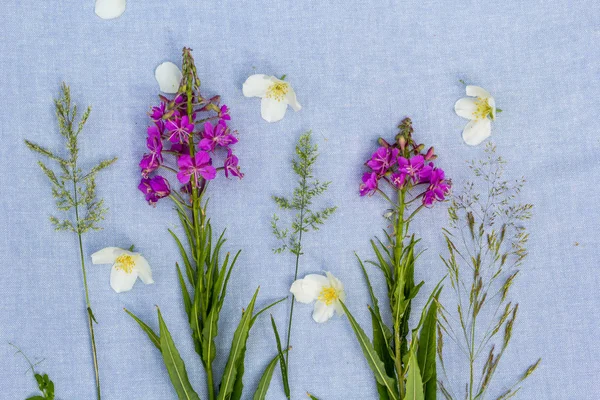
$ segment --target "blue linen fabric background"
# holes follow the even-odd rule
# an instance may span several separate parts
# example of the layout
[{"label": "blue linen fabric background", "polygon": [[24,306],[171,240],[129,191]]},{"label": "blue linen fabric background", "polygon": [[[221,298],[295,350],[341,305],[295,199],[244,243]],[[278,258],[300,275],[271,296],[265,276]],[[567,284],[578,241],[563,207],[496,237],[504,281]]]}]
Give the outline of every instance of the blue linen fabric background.
[{"label": "blue linen fabric background", "polygon": [[[232,126],[241,132],[237,151],[245,176],[242,181],[220,178],[210,188],[210,214],[217,229],[227,228],[227,250],[243,249],[221,317],[218,349],[225,355],[241,311],[259,284],[261,306],[287,294],[293,275],[292,256],[271,254],[274,242],[268,220],[276,210],[270,196],[290,193],[294,180],[289,164],[298,135],[311,128],[322,153],[316,174],[333,182],[321,205],[337,205],[340,209],[318,233],[307,235],[300,274],[330,270],[345,283],[350,308],[363,326],[369,330],[368,293],[352,251],[370,258],[369,240],[385,228],[383,199],[358,197],[358,185],[366,158],[375,150],[378,136],[392,138],[402,117],[412,116],[418,141],[436,146],[440,164],[459,187],[469,175],[464,161],[483,156],[483,148],[464,145],[460,134],[467,121],[454,115],[453,103],[465,94],[460,79],[488,88],[504,111],[493,125],[493,139],[508,162],[508,177],[527,177],[522,199],[535,205],[528,258],[512,294],[521,306],[514,339],[497,374],[496,395],[538,357],[544,358],[540,368],[516,396],[523,399],[597,399],[600,391],[599,252],[598,132],[600,5],[596,0],[456,1],[222,1],[218,2],[130,0],[123,17],[108,22],[95,17],[93,1],[4,0],[0,21],[1,129],[0,182],[0,249],[2,256],[0,279],[0,380],[3,399],[22,399],[33,392],[33,382],[24,362],[7,343],[17,343],[34,359],[46,359],[38,368],[52,376],[59,399],[93,399],[93,374],[75,235],[55,232],[47,219],[54,211],[49,184],[23,143],[25,137],[54,149],[61,149],[52,102],[63,80],[72,86],[73,99],[81,106],[94,105],[82,139],[83,166],[116,155],[119,162],[99,176],[97,189],[110,209],[101,231],[84,236],[86,254],[107,246],[136,247],[152,263],[155,285],[137,283],[132,292],[115,294],[109,286],[109,266],[88,266],[91,300],[99,323],[96,330],[104,399],[169,399],[176,398],[158,351],[122,309],[126,306],[156,328],[155,304],[160,306],[200,396],[206,399],[203,372],[192,348],[174,266],[180,256],[166,229],[177,225],[176,215],[167,202],[149,208],[137,188],[139,158],[145,150],[146,112],[158,100],[154,68],[167,59],[179,65],[182,46],[192,47],[205,94],[219,94],[232,111]],[[312,323],[310,305],[296,308],[290,371],[294,399],[304,398],[306,390],[323,399],[376,399],[374,381],[346,318],[335,318],[325,324]],[[241,86],[252,73],[287,75],[304,109],[272,125],[261,120],[259,100],[243,98]],[[427,281],[416,308],[445,272],[438,254],[445,252],[441,229],[448,223],[444,204],[422,213],[413,228],[423,239],[417,278]],[[245,384],[252,392],[265,366],[274,353],[274,340],[267,317],[254,327],[248,344]],[[281,382],[277,371],[267,398],[283,399]],[[287,314],[287,305],[272,310],[282,327]],[[375,279],[376,291],[384,296],[383,281]],[[217,372],[226,364],[223,356],[217,360]],[[457,353],[446,356],[450,361],[462,356]]]}]

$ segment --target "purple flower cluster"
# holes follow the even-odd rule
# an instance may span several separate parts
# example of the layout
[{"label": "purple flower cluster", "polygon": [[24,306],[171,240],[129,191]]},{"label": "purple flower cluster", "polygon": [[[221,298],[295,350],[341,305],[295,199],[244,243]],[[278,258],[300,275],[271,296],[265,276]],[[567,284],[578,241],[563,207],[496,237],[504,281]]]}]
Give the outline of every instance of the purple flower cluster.
[{"label": "purple flower cluster", "polygon": [[[226,105],[219,106],[219,95],[207,100],[198,96],[188,102],[186,94],[180,93],[170,100],[160,95],[161,102],[158,106],[152,107],[149,113],[152,123],[147,132],[146,144],[148,152],[144,154],[139,164],[141,171],[142,179],[138,187],[150,204],[154,204],[160,199],[171,195],[171,186],[166,178],[156,173],[160,169],[174,172],[178,182],[183,185],[180,191],[190,194],[193,187],[204,188],[204,182],[215,178],[218,171],[223,171],[226,177],[244,177],[238,165],[239,160],[233,153],[231,146],[238,142],[237,134],[227,126],[230,120],[229,109]],[[223,161],[221,167],[214,167],[214,159],[220,155]],[[192,112],[188,114],[188,108],[191,104]],[[164,162],[171,160],[170,166]],[[199,115],[204,116],[200,120]]]},{"label": "purple flower cluster", "polygon": [[416,196],[421,197],[423,205],[430,206],[435,202],[444,200],[450,189],[450,182],[445,179],[444,171],[434,165],[433,161],[436,157],[433,147],[423,154],[424,145],[415,143],[412,138],[412,126],[410,120],[406,119],[400,127],[401,131],[396,137],[395,144],[390,144],[380,138],[380,146],[365,165],[369,167],[370,171],[364,173],[359,189],[361,196],[371,195],[380,189],[380,181],[388,182],[397,191],[407,191],[413,188],[421,187],[425,190]]}]

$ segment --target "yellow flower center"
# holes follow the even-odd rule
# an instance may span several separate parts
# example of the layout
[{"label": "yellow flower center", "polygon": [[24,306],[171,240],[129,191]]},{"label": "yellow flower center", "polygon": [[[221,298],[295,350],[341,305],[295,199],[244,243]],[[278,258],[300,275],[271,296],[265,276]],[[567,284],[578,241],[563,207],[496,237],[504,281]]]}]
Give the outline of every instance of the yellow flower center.
[{"label": "yellow flower center", "polygon": [[339,297],[338,293],[336,289],[332,287],[324,287],[320,293],[318,300],[325,303],[326,305],[330,305],[335,301],[339,299]]},{"label": "yellow flower center", "polygon": [[135,265],[134,258],[130,255],[125,254],[118,257],[117,258],[115,262],[115,268],[120,269],[129,274],[132,272]]},{"label": "yellow flower center", "polygon": [[478,97],[476,101],[475,100],[476,108],[476,109],[473,114],[476,119],[485,119],[489,115],[492,113],[492,108],[489,104],[487,98],[484,98]]},{"label": "yellow flower center", "polygon": [[284,82],[276,82],[268,88],[266,95],[267,98],[271,98],[276,100],[280,102],[284,99],[289,90],[289,84]]}]

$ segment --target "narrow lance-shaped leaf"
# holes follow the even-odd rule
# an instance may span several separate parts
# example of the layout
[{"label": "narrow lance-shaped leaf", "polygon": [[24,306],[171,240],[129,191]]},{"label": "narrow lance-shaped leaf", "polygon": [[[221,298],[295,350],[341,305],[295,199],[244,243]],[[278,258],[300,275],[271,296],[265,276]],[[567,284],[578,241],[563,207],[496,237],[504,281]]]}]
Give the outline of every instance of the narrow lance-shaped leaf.
[{"label": "narrow lance-shaped leaf", "polygon": [[190,384],[185,365],[174,343],[161,314],[160,309],[157,309],[158,315],[160,331],[160,341],[164,362],[174,388],[179,398],[185,400],[201,400]]},{"label": "narrow lance-shaped leaf", "polygon": [[421,329],[418,343],[417,360],[422,377],[424,396],[425,400],[435,400],[437,391],[436,353],[437,340],[437,299],[439,295],[439,290],[432,299]]},{"label": "narrow lance-shaped leaf", "polygon": [[276,343],[279,356],[280,360],[280,367],[283,380],[284,392],[287,398],[289,399],[291,395],[290,390],[288,376],[287,364],[284,355],[279,334],[277,328],[275,321],[271,314],[271,322],[274,333],[276,339]]},{"label": "narrow lance-shaped leaf", "polygon": [[252,400],[264,400],[268,391],[272,378],[275,369],[277,365],[278,360],[281,358],[279,354],[270,361],[262,375]]},{"label": "narrow lance-shaped leaf", "polygon": [[148,336],[151,341],[159,351],[161,348],[160,337],[146,324],[131,312],[129,310],[125,309],[123,310],[129,315],[138,323],[141,328]]},{"label": "narrow lance-shaped leaf", "polygon": [[239,367],[239,361],[244,351],[250,328],[255,303],[259,290],[258,288],[244,313],[243,311],[242,317],[234,334],[228,360],[223,375],[217,400],[226,400],[232,392],[238,371]]},{"label": "narrow lance-shaped leaf", "polygon": [[416,355],[414,353],[414,349],[411,348],[409,355],[408,368],[408,374],[406,384],[406,392],[404,400],[424,400],[423,384]]},{"label": "narrow lance-shaped leaf", "polygon": [[399,398],[396,388],[396,381],[388,376],[385,370],[385,366],[379,357],[368,337],[349,311],[344,303],[340,301],[341,304],[349,320],[354,331],[368,363],[373,372],[378,383],[386,387],[391,400],[398,400]]}]

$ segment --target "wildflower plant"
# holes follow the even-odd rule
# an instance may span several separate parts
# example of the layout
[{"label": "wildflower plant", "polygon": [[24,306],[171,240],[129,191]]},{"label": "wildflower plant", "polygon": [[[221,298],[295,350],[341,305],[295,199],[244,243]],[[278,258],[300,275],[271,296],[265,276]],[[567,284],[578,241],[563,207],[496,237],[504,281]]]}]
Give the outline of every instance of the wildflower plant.
[{"label": "wildflower plant", "polygon": [[34,377],[40,393],[36,395],[26,398],[26,400],[54,400],[55,396],[54,392],[55,390],[54,383],[45,372],[43,375],[36,370],[36,366],[43,362],[43,359],[39,361],[34,364],[21,349],[17,346],[11,343],[8,343],[17,350],[15,354],[20,354],[25,360],[29,366],[26,373],[31,371]]},{"label": "wildflower plant", "polygon": [[92,310],[88,287],[82,236],[85,232],[101,229],[99,224],[103,219],[107,210],[103,204],[103,200],[97,198],[95,180],[98,173],[115,162],[117,158],[107,159],[100,162],[85,173],[78,165],[80,148],[79,139],[92,108],[87,108],[77,123],[78,109],[76,105],[72,105],[69,87],[63,83],[61,97],[55,100],[55,109],[59,127],[59,131],[66,141],[67,157],[58,154],[26,139],[25,143],[29,149],[58,164],[58,170],[49,167],[42,161],[37,162],[52,185],[52,192],[58,211],[64,213],[65,217],[51,216],[50,221],[58,231],[69,231],[77,234],[80,259],[85,295],[86,309],[95,375],[97,400],[101,398],[100,381],[96,346],[94,332],[94,325],[97,321]]},{"label": "wildflower plant", "polygon": [[[217,356],[216,338],[219,330],[218,321],[226,296],[229,279],[240,254],[222,253],[225,242],[224,232],[215,237],[207,211],[206,193],[210,182],[221,172],[227,177],[242,177],[237,158],[233,153],[232,146],[238,141],[237,134],[229,128],[230,115],[227,106],[219,104],[220,97],[205,98],[200,92],[200,83],[190,49],[183,48],[183,76],[178,91],[172,100],[160,95],[161,103],[150,111],[151,125],[148,129],[147,144],[148,151],[142,158],[140,165],[142,178],[138,188],[152,206],[166,197],[174,204],[185,237],[183,241],[174,231],[169,230],[180,251],[183,269],[176,262],[176,268],[181,289],[183,305],[189,321],[193,343],[205,371],[208,400],[241,399],[243,388],[244,360],[248,335],[259,314],[275,303],[258,312],[254,312],[258,289],[243,312],[233,338],[225,369],[218,385],[214,373],[214,362]],[[188,378],[186,369],[161,313],[158,308],[159,333],[155,331],[129,311],[129,315],[136,321],[161,353],[175,391],[180,399],[200,399]],[[257,391],[257,399],[264,398],[272,373],[271,365],[277,363],[278,355],[270,363]]]},{"label": "wildflower plant", "polygon": [[[313,207],[313,202],[316,198],[325,193],[331,182],[321,182],[314,177],[314,166],[318,158],[318,146],[312,142],[311,132],[309,131],[300,136],[295,149],[296,158],[292,160],[292,168],[297,177],[297,185],[294,189],[291,198],[279,196],[273,196],[274,201],[281,211],[293,213],[291,224],[288,228],[282,228],[278,215],[274,213],[271,223],[273,235],[279,243],[277,247],[272,250],[277,254],[288,252],[292,254],[295,260],[294,275],[294,283],[298,280],[300,258],[303,254],[303,235],[311,231],[317,231],[335,211],[337,207],[325,207],[317,211]],[[281,356],[281,369],[285,395],[290,399],[290,390],[288,380],[289,362],[289,352],[285,357]],[[286,338],[286,348],[290,348],[292,327],[295,300],[292,296],[291,300]],[[315,312],[314,317],[316,322],[324,322],[330,318],[332,314],[326,319],[324,315],[318,316]],[[279,336],[274,321],[273,326],[276,338]],[[283,347],[278,342],[278,348]]]},{"label": "wildflower plant", "polygon": [[[445,200],[450,190],[450,182],[446,180],[444,172],[433,163],[436,158],[433,147],[424,152],[425,146],[414,141],[412,122],[406,117],[399,126],[399,132],[392,143],[379,139],[380,147],[365,164],[370,170],[364,174],[359,190],[361,196],[380,195],[390,203],[390,208],[385,214],[393,228],[391,232],[384,230],[385,240],[376,239],[370,241],[377,260],[366,262],[377,268],[384,276],[387,289],[387,300],[390,308],[386,316],[379,305],[380,301],[374,291],[364,263],[357,257],[367,283],[372,303],[369,307],[372,323],[372,340],[368,337],[342,301],[341,305],[347,315],[369,365],[375,376],[380,399],[390,400],[409,399],[435,399],[437,390],[436,353],[437,298],[441,289],[439,284],[432,292],[416,326],[411,330],[409,326],[412,301],[418,294],[424,282],[416,284],[414,278],[415,265],[419,255],[416,248],[419,241],[414,234],[409,234],[409,226],[419,212]],[[391,327],[386,324],[385,320],[391,320]]]},{"label": "wildflower plant", "polygon": [[[453,196],[449,210],[449,228],[444,230],[449,254],[442,256],[455,297],[440,305],[439,356],[446,379],[441,380],[440,389],[446,399],[484,399],[492,395],[492,382],[498,366],[513,336],[514,327],[519,305],[510,299],[509,292],[520,272],[521,266],[527,255],[526,245],[529,237],[524,223],[531,218],[532,204],[520,203],[518,196],[524,184],[524,180],[509,181],[504,178],[505,161],[496,154],[496,147],[491,143],[486,146],[486,159],[471,162],[469,166],[474,178],[466,183],[461,193]],[[457,396],[450,384],[443,361],[442,335],[451,338],[451,345],[465,355],[469,373],[464,386],[466,393]],[[535,371],[541,360],[538,360],[524,371],[516,381],[495,394],[493,398],[506,399],[515,396],[523,382]]]}]

